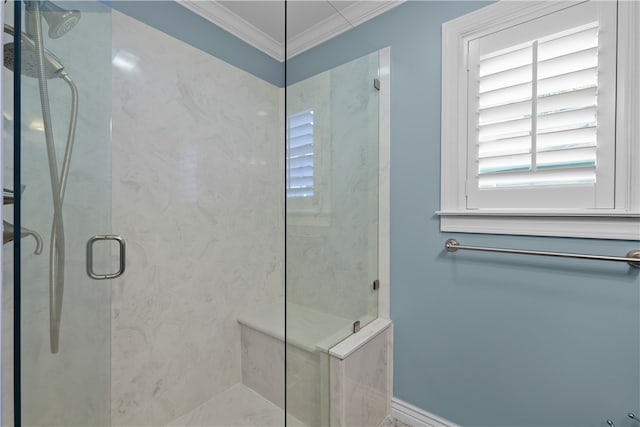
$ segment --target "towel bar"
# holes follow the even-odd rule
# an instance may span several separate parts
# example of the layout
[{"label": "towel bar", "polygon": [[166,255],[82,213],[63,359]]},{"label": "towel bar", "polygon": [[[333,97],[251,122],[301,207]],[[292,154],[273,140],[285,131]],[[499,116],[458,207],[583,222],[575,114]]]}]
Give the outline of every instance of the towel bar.
[{"label": "towel bar", "polygon": [[519,254],[572,258],[609,261],[626,262],[633,267],[640,268],[640,249],[635,249],[628,252],[625,257],[606,256],[598,255],[582,254],[558,252],[539,251],[501,248],[495,248],[471,246],[462,245],[455,239],[448,239],[445,244],[445,248],[450,252],[454,252],[460,249],[465,250],[488,252],[508,253]]}]

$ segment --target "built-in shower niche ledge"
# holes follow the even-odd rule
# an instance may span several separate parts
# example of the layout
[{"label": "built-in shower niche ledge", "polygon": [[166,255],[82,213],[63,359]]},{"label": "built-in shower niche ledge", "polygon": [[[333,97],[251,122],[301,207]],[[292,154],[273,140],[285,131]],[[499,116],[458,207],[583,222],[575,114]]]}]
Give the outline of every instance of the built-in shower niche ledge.
[{"label": "built-in shower niche ledge", "polygon": [[[292,303],[287,303],[287,347],[283,346],[285,333],[283,305],[254,309],[237,319],[241,326],[242,383],[278,406],[284,408],[285,377],[284,372],[285,350],[287,363],[287,412],[310,427],[330,425],[337,426],[355,425],[377,427],[390,412],[391,386],[391,349],[392,329],[390,320],[376,319],[361,319],[361,323],[368,323],[358,334],[351,334],[352,320],[321,312]],[[367,411],[353,409],[354,405]]]}]

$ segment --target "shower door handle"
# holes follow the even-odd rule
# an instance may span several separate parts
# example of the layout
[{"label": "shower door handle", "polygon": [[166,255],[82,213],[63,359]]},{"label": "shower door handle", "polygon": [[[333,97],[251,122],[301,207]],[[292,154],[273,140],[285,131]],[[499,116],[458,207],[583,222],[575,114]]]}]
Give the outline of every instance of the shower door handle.
[{"label": "shower door handle", "polygon": [[[124,240],[121,236],[113,235],[96,235],[88,240],[87,245],[86,263],[87,274],[93,279],[98,280],[113,279],[119,277],[124,273],[126,264],[126,245]],[[93,244],[98,241],[114,241],[118,243],[119,253],[119,269],[115,273],[107,274],[96,274],[93,269]]]}]

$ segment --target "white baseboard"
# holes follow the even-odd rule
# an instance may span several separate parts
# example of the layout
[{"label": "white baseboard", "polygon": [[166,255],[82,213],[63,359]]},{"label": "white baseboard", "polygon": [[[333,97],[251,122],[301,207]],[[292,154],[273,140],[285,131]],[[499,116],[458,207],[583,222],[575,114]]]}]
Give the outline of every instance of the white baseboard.
[{"label": "white baseboard", "polygon": [[394,397],[391,403],[391,415],[395,418],[414,427],[460,427],[460,426],[408,403]]}]

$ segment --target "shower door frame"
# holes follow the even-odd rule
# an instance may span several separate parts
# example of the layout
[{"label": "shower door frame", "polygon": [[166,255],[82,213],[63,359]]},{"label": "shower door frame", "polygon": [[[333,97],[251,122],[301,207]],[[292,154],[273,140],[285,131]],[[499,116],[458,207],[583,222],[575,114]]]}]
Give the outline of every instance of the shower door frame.
[{"label": "shower door frame", "polygon": [[[14,427],[21,427],[22,423],[21,416],[21,331],[20,327],[21,309],[21,240],[19,231],[21,227],[21,206],[20,197],[16,197],[13,205],[14,213],[14,230],[13,247],[14,251],[13,266],[13,391],[13,405]],[[21,37],[14,37],[13,108],[13,123],[21,123]],[[20,148],[21,132],[20,126],[14,126],[13,133],[13,162],[14,166],[13,183],[14,191],[21,188],[21,152]],[[15,34],[22,34],[22,0],[15,0],[14,15],[14,28]],[[4,402],[0,392],[0,421],[3,412]],[[2,4],[0,16],[4,24],[5,12],[5,3]],[[2,316],[2,307],[0,303],[0,327]],[[2,44],[4,47],[4,30],[2,36]],[[2,150],[0,150],[0,166],[2,158]],[[0,285],[2,285],[2,275],[0,275]],[[0,351],[0,362],[2,357],[2,351]],[[0,181],[4,175],[0,174]],[[3,73],[7,72],[3,68]]]},{"label": "shower door frame", "polygon": [[[2,277],[3,273],[3,267],[0,261],[0,301],[3,301],[3,285],[4,285]],[[4,23],[5,13],[5,7],[4,2],[0,4],[0,22]],[[3,404],[2,393],[0,393],[0,420],[2,420],[3,412]],[[3,79],[0,79],[0,99],[3,99],[4,92]],[[4,135],[4,130],[3,121],[0,119],[0,135]],[[2,331],[2,304],[0,304],[0,331]],[[4,189],[3,175],[4,174],[0,173],[0,187]],[[3,150],[0,149],[0,165],[3,165]],[[0,36],[0,44],[4,45],[4,30]],[[3,259],[4,243],[0,248],[0,259]],[[2,352],[0,349],[0,368],[2,365]]]}]

